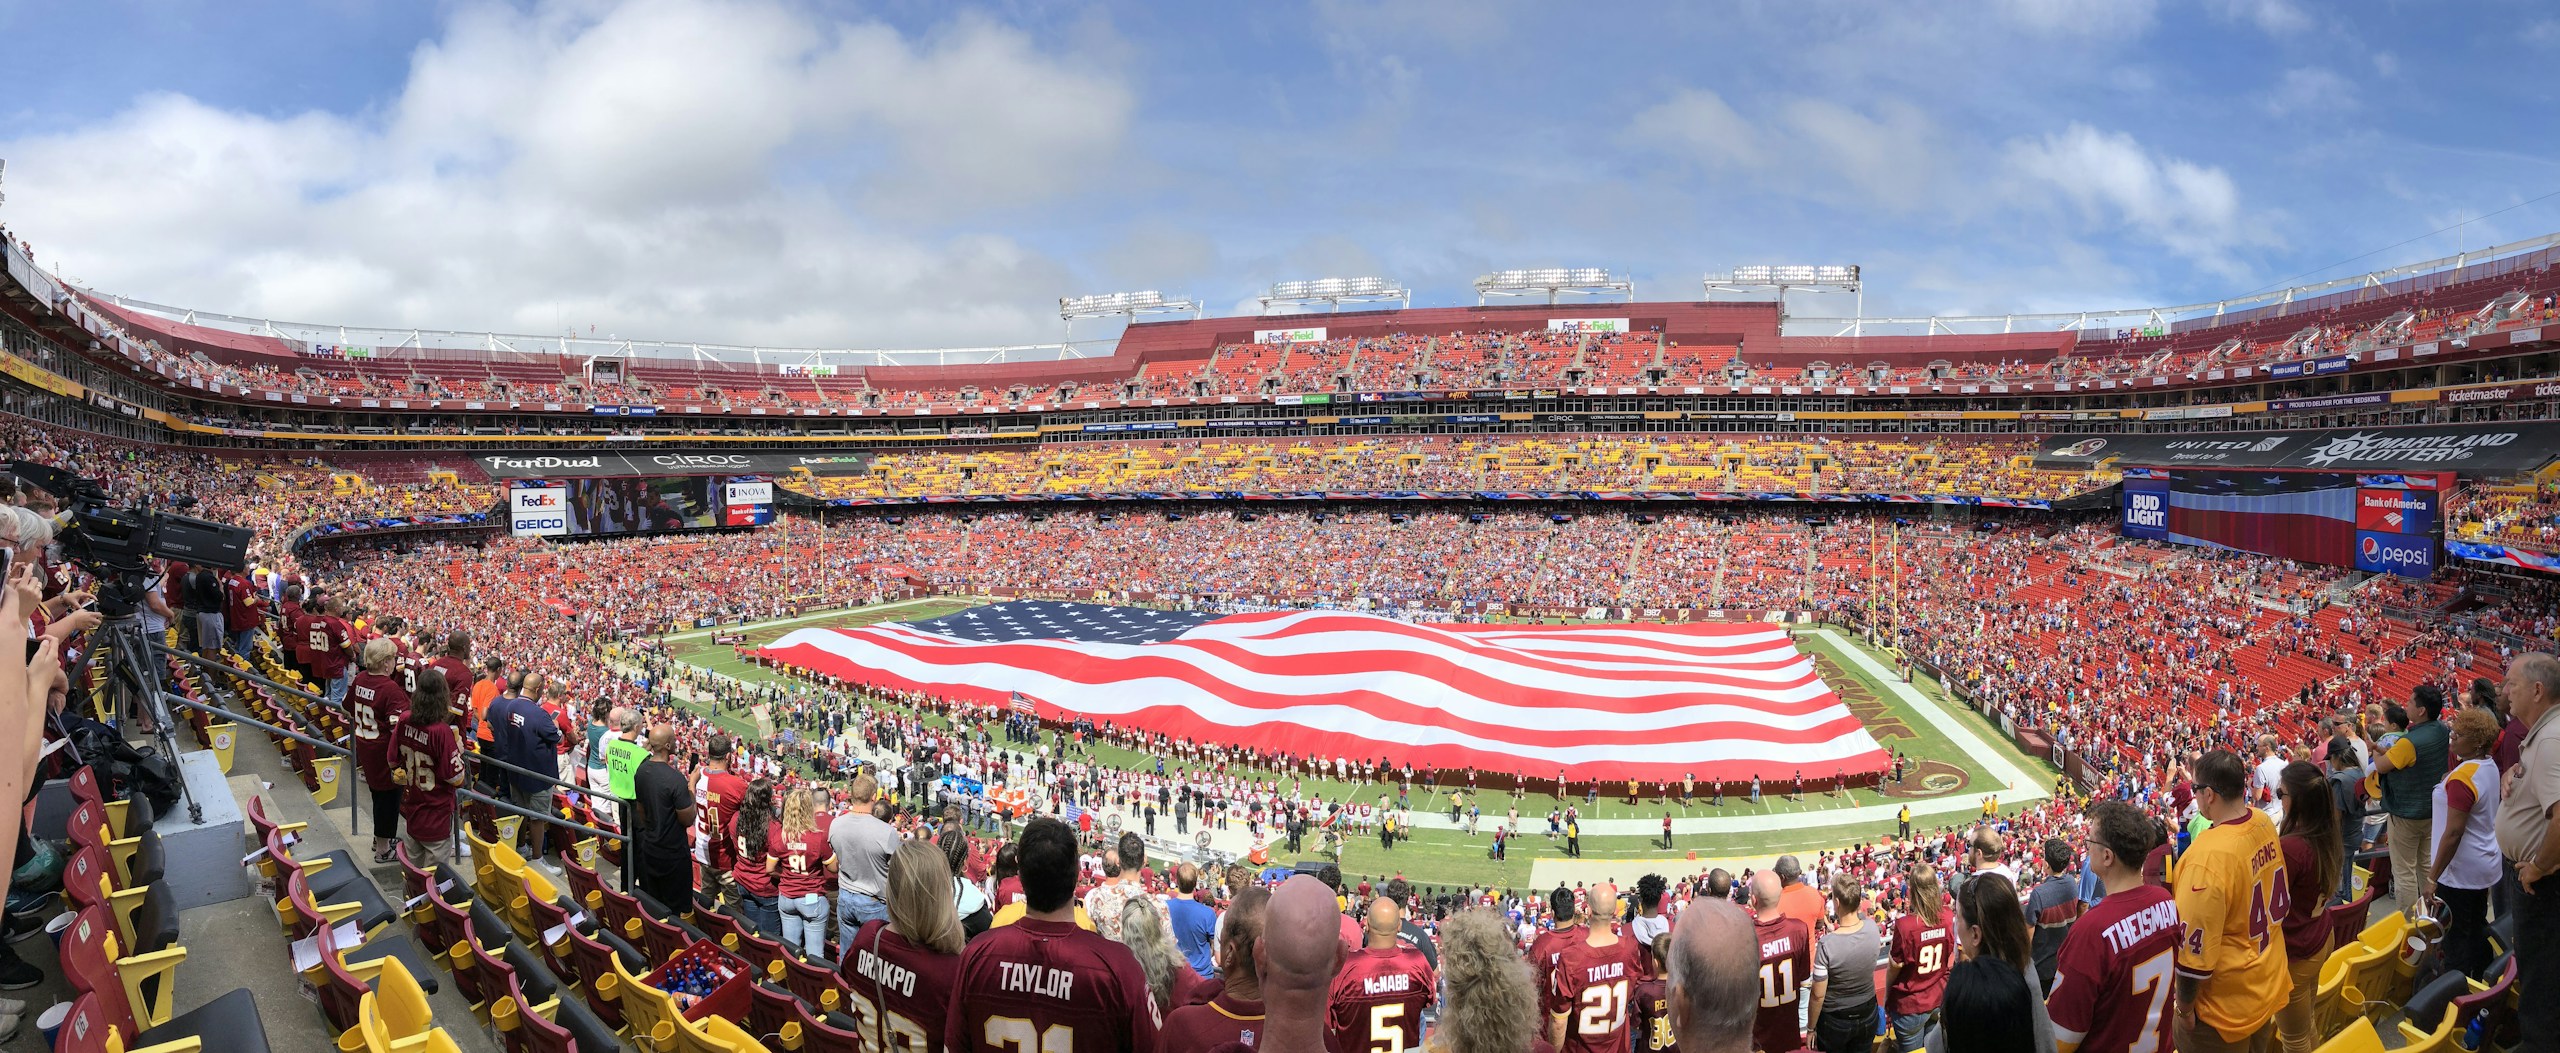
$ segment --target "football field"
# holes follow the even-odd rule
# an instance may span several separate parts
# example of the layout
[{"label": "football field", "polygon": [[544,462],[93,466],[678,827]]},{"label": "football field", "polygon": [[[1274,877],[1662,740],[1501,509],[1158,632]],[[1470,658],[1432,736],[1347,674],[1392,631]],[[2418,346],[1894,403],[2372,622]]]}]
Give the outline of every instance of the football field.
[{"label": "football field", "polygon": [[[1568,858],[1563,842],[1546,838],[1546,815],[1560,803],[1551,793],[1485,790],[1471,799],[1482,815],[1474,833],[1449,821],[1449,790],[1464,788],[1415,786],[1411,803],[1416,830],[1390,850],[1373,835],[1348,838],[1341,863],[1347,875],[1381,876],[1400,872],[1419,882],[1529,887],[1580,880],[1629,879],[1648,870],[1673,875],[1714,865],[1763,865],[1775,854],[1864,844],[1894,835],[1897,810],[1910,806],[1916,831],[1977,820],[1985,797],[1996,794],[2004,811],[2047,797],[2055,777],[2049,766],[2016,750],[1995,726],[1926,680],[1909,684],[1894,675],[1886,658],[1842,631],[1824,628],[1797,634],[1825,680],[1878,742],[1908,758],[1910,767],[1900,785],[1791,799],[1783,786],[1767,785],[1757,805],[1736,796],[1721,801],[1609,796],[1571,798],[1583,818],[1582,858]],[[967,598],[928,598],[756,624],[683,632],[666,638],[670,656],[715,673],[761,683],[778,675],[743,662],[717,636],[742,634],[750,647],[763,645],[794,629],[927,620],[978,605]],[[1371,802],[1396,787],[1310,779],[1305,789],[1326,799]],[[1516,805],[1525,836],[1512,839],[1507,861],[1489,858],[1492,831]],[[1124,768],[1154,770],[1154,756],[1102,745],[1096,760]],[[746,717],[725,713],[714,718],[738,735],[755,737]],[[1660,825],[1666,813],[1675,823],[1671,847],[1664,850]],[[1162,836],[1173,836],[1169,817],[1159,823]]]}]

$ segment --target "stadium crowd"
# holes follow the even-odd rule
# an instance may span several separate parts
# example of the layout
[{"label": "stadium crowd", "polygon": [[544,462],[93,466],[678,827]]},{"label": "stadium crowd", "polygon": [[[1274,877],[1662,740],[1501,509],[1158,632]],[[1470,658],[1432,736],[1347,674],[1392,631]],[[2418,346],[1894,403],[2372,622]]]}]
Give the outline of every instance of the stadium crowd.
[{"label": "stadium crowd", "polygon": [[[1397,513],[1136,515],[938,513],[733,534],[550,545],[523,539],[439,540],[260,554],[265,577],[169,569],[153,613],[202,649],[266,650],[398,735],[369,790],[401,794],[398,832],[428,855],[454,817],[434,802],[468,748],[584,786],[613,742],[642,743],[659,765],[630,795],[633,825],[642,885],[661,903],[731,904],[752,926],[870,980],[891,964],[925,980],[901,1015],[990,1053],[1024,1020],[1031,1036],[1107,1034],[1098,1048],[1212,1049],[1258,1030],[1258,1049],[1438,1044],[1444,1049],[1866,1048],[1878,1033],[1952,1049],[2134,1048],[2144,1034],[2192,1048],[2245,1047],[2298,1003],[2328,905],[2349,890],[2348,853],[2388,845],[2404,908],[2442,920],[2448,956],[2476,974],[2500,855],[2538,884],[2543,842],[2500,815],[2494,788],[2560,799],[2519,756],[2560,689],[2545,597],[2466,591],[2482,628],[2410,629],[2391,608],[2426,598],[2374,588],[2332,605],[2339,582],[2307,567],[2126,543],[2093,526],[1975,532],[1849,516],[1818,528],[1779,514],[1590,515]],[[1323,799],[1304,782],[1345,772],[1215,744],[1137,741],[1105,729],[1038,729],[932,698],[739,687],[670,664],[648,641],[665,632],[933,590],[973,593],[1031,584],[1177,603],[1367,603],[1432,618],[1482,616],[1508,608],[1801,609],[1874,630],[2027,730],[2045,730],[2090,762],[2091,793],[1746,872],[1539,892],[1327,874],[1266,887],[1261,872],[1149,866],[1143,838],[1100,838],[1061,819],[1106,802],[1209,825],[1409,827],[1407,773],[1368,769],[1376,799]],[[312,509],[272,510],[277,472],[25,427],[10,436],[19,456],[69,466],[154,502],[195,494],[204,513],[284,524]],[[727,740],[693,702],[770,705],[785,734],[749,746]],[[965,771],[1011,795],[949,808],[930,777]],[[1,516],[26,563],[41,560],[49,526]],[[1104,763],[1086,736],[1169,761],[1154,771]],[[2281,942],[2247,919],[2250,899],[2284,920]],[[2520,951],[2528,991],[2558,982]],[[1593,585],[1593,565],[1622,566],[1622,580]],[[2174,944],[2180,980],[2152,970]],[[2523,898],[2521,925],[2552,925]],[[2166,889],[2164,866],[2198,877]]]}]

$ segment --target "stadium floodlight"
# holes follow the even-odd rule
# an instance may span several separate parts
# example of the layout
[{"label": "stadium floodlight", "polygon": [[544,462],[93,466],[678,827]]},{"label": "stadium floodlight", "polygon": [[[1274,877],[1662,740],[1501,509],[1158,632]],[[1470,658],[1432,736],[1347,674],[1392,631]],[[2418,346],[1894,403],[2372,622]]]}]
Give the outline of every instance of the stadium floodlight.
[{"label": "stadium floodlight", "polygon": [[1491,296],[1520,297],[1543,293],[1548,303],[1554,305],[1563,294],[1594,296],[1623,295],[1632,303],[1634,299],[1631,279],[1603,268],[1535,268],[1502,270],[1479,276],[1474,282],[1479,294],[1479,307]]},{"label": "stadium floodlight", "polygon": [[1857,296],[1861,315],[1863,302],[1862,269],[1859,265],[1782,265],[1760,264],[1733,267],[1727,273],[1707,273],[1702,280],[1707,300],[1712,302],[1718,292],[1758,294],[1774,290],[1783,321],[1786,313],[1786,298],[1790,290],[1801,289],[1851,293]]},{"label": "stadium floodlight", "polygon": [[1068,336],[1071,343],[1073,322],[1079,318],[1125,316],[1133,320],[1146,315],[1191,313],[1196,320],[1205,313],[1201,302],[1193,298],[1168,297],[1156,290],[1138,291],[1059,298],[1060,316],[1067,326]]},{"label": "stadium floodlight", "polygon": [[1396,302],[1402,307],[1410,307],[1410,293],[1403,283],[1381,277],[1358,277],[1276,282],[1258,299],[1265,314],[1271,314],[1275,305],[1323,303],[1338,311],[1342,303]]}]

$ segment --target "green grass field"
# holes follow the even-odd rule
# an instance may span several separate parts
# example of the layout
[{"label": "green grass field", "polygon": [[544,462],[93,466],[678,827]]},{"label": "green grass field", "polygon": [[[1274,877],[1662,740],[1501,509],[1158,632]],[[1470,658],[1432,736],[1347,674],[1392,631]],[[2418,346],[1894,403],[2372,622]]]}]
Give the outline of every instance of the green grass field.
[{"label": "green grass field", "polygon": [[[1892,824],[1820,825],[1820,813],[1853,806],[1954,797],[1974,802],[1999,784],[1954,741],[1938,733],[1916,709],[1853,665],[1848,656],[1818,637],[1798,636],[1825,678],[1879,741],[1915,762],[1899,794],[1860,789],[1846,796],[1809,794],[1801,801],[1788,800],[1779,786],[1767,786],[1759,806],[1729,797],[1717,808],[1702,797],[1685,810],[1677,799],[1601,797],[1595,805],[1573,797],[1586,820],[1632,818],[1657,822],[1665,810],[1676,818],[1728,815],[1804,815],[1805,826],[1761,831],[1682,834],[1671,853],[1663,852],[1657,836],[1585,836],[1584,859],[1681,859],[1694,851],[1700,858],[1761,859],[1786,851],[1815,851],[1879,839],[1893,833]],[[1545,814],[1559,802],[1551,793],[1485,791],[1476,798],[1484,816],[1479,836],[1424,826],[1390,852],[1372,838],[1351,838],[1341,862],[1347,874],[1403,873],[1422,881],[1512,886],[1525,883],[1538,858],[1563,856],[1563,848],[1543,837]],[[748,627],[743,634],[751,645],[763,645],[791,630],[811,626],[852,627],[892,620],[926,620],[975,606],[973,601],[935,598],[884,608],[829,612]],[[676,634],[667,640],[671,657],[709,671],[757,683],[782,680],[775,673],[737,660],[731,645],[713,642],[727,628]],[[2017,751],[1989,722],[1924,680],[1913,685],[2048,790],[2054,778],[2050,767]],[[1527,836],[1513,840],[1509,860],[1498,864],[1486,857],[1492,830],[1516,801]],[[1308,779],[1307,788],[1329,799],[1372,801],[1394,787]],[[1153,770],[1155,756],[1106,745],[1097,747],[1098,761],[1123,768]],[[714,714],[714,722],[748,739],[757,737],[750,719],[738,714]],[[1416,812],[1428,811],[1421,785],[1412,799]],[[1446,791],[1436,796],[1438,814],[1447,815]],[[1916,828],[1956,822],[1943,816],[1935,823],[1915,822]],[[1844,635],[1845,647],[1864,647]],[[1172,834],[1168,817],[1159,831]]]}]

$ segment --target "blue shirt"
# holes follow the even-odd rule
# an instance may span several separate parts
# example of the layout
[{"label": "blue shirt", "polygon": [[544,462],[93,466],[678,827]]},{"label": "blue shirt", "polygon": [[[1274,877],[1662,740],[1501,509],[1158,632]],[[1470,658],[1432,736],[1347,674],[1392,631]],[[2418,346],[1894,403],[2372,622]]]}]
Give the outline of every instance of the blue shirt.
[{"label": "blue shirt", "polygon": [[1217,921],[1216,910],[1189,897],[1177,894],[1168,897],[1168,919],[1178,947],[1194,971],[1205,978],[1216,974],[1212,948]]},{"label": "blue shirt", "polygon": [[[561,733],[553,716],[530,699],[502,695],[492,701],[484,718],[489,723],[499,759],[509,764],[554,778],[558,776],[557,757]],[[518,793],[531,793],[550,788],[551,782],[508,771],[509,781]]]}]

